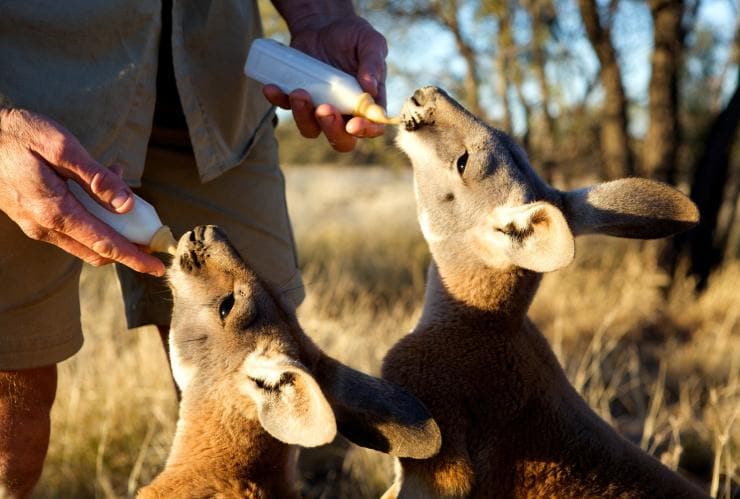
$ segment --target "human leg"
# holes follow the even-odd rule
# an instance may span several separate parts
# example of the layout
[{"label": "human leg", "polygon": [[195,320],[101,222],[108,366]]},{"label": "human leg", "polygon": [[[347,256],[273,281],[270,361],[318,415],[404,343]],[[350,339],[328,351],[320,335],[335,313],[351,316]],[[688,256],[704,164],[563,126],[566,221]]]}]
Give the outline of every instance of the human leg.
[{"label": "human leg", "polygon": [[50,430],[50,412],[55,398],[57,383],[57,369],[55,365],[12,371],[0,371],[0,497],[27,497],[40,477],[49,442]]},{"label": "human leg", "polygon": [[13,222],[0,211],[0,497],[21,497],[28,495],[40,476],[49,441],[49,414],[56,394],[57,374],[56,364],[74,354],[83,345],[79,316],[79,301],[78,290],[81,261],[53,246],[27,238]]}]

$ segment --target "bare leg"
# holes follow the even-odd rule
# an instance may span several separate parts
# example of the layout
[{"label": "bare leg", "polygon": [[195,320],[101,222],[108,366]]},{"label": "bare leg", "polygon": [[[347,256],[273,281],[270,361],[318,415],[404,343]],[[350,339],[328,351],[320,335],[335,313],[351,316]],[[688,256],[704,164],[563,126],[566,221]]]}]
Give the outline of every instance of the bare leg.
[{"label": "bare leg", "polygon": [[[170,369],[170,373],[172,376],[171,361],[169,350],[169,344],[168,340],[169,336],[169,326],[158,325],[157,327],[163,347],[165,351]],[[173,384],[175,389],[178,402],[181,400],[181,393],[179,388],[172,377]]]},{"label": "bare leg", "polygon": [[39,368],[13,371],[0,371],[0,497],[27,497],[40,477],[49,442],[50,428],[50,412],[55,398],[57,383],[57,365],[52,365]]}]

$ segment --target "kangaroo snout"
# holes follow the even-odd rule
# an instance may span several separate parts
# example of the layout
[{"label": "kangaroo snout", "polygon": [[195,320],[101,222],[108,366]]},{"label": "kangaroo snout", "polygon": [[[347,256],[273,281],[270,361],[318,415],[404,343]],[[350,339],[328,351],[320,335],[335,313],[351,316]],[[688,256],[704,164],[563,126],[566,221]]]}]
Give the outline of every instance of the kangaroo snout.
[{"label": "kangaroo snout", "polygon": [[467,127],[472,130],[480,128],[482,124],[479,120],[452,98],[442,89],[432,86],[418,88],[414,93],[404,104],[401,111],[401,118],[405,131],[412,132],[429,125],[436,125],[446,127],[457,125]]},{"label": "kangaroo snout", "polygon": [[401,120],[406,131],[414,131],[419,129],[426,125],[434,124],[434,117],[437,99],[437,95],[446,95],[441,89],[431,86],[417,89],[414,93],[405,103],[401,112]]},{"label": "kangaroo snout", "polygon": [[222,258],[229,260],[236,265],[241,260],[237,252],[232,246],[225,233],[220,227],[213,225],[198,226],[184,234],[179,240],[173,262],[173,266],[184,272],[196,272],[204,267],[212,254],[217,253],[223,254]]},{"label": "kangaroo snout", "polygon": [[435,87],[424,87],[416,90],[414,94],[410,100],[417,106],[421,107],[425,106],[428,102],[434,98],[434,94],[441,91],[441,90]]},{"label": "kangaroo snout", "polygon": [[223,242],[228,244],[228,239],[225,233],[220,227],[213,225],[202,225],[196,227],[190,231],[186,232],[179,240],[176,254],[180,254],[183,251],[203,244],[207,244],[211,242]]}]

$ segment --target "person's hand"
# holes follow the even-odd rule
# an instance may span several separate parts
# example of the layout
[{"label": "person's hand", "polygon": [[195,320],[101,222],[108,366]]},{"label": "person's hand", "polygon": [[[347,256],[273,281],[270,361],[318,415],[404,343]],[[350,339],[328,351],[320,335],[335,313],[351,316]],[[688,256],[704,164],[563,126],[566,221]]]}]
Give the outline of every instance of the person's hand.
[{"label": "person's hand", "polygon": [[158,275],[164,274],[164,265],[159,259],[145,252],[88,212],[68,190],[66,179],[72,179],[81,185],[100,204],[115,213],[125,213],[133,208],[134,200],[131,190],[116,172],[103,167],[93,160],[76,138],[61,126],[50,119],[25,110],[0,108],[0,210],[16,223],[28,237],[53,244],[95,266],[116,261],[142,272]]},{"label": "person's hand", "polygon": [[[314,16],[289,23],[292,37],[291,46],[355,76],[363,90],[371,94],[378,104],[385,106],[386,102],[385,88],[387,45],[384,37],[365,20],[353,14],[347,15],[343,14],[334,18],[327,16]],[[308,93],[300,89],[286,96],[277,86],[267,85],[264,89],[264,94],[271,103],[285,109],[291,109],[298,129],[304,137],[315,138],[323,132],[334,149],[341,152],[351,151],[355,146],[358,137],[376,137],[383,134],[384,126],[360,117],[353,117],[346,122],[340,113],[332,105],[322,104],[315,108]]]}]

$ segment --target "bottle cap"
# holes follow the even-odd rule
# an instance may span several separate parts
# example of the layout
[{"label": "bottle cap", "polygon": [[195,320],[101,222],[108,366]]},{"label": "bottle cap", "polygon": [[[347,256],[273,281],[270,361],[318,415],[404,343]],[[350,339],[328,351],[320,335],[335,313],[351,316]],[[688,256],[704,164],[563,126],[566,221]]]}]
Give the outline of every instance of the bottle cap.
[{"label": "bottle cap", "polygon": [[152,251],[162,253],[168,253],[172,255],[176,254],[177,241],[174,237],[169,227],[163,224],[155,233],[149,243],[149,247]]},{"label": "bottle cap", "polygon": [[358,101],[353,114],[364,117],[371,121],[376,123],[396,125],[400,123],[400,119],[398,117],[394,118],[388,118],[383,107],[377,104],[369,93],[363,92]]}]

